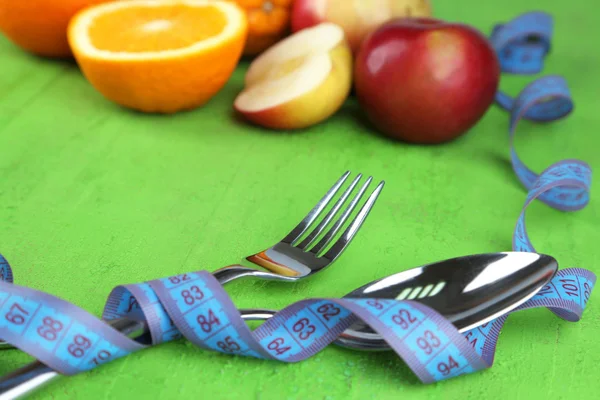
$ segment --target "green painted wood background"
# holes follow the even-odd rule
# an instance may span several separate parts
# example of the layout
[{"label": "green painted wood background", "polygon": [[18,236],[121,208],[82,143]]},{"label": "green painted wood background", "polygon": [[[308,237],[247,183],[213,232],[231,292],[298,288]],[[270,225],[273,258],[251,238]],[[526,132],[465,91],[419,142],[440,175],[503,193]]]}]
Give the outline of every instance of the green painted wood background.
[{"label": "green painted wood background", "polygon": [[[469,134],[448,145],[433,147],[411,146],[382,139],[360,121],[360,111],[352,99],[333,119],[302,133],[268,132],[232,119],[231,103],[241,88],[246,63],[242,63],[225,89],[204,108],[170,117],[136,114],[106,101],[85,80],[74,63],[41,59],[25,54],[0,37],[0,250],[14,266],[17,283],[53,293],[98,315],[112,287],[198,269],[212,269],[235,262],[281,238],[345,169],[370,174],[387,182],[380,201],[355,241],[335,266],[312,279],[294,284],[241,281],[227,286],[237,306],[279,308],[305,297],[339,296],[373,279],[435,260],[472,253],[510,250],[512,231],[526,194],[509,168],[507,133],[508,115],[494,106]],[[201,351],[182,341],[138,353],[88,373],[61,379],[33,397],[39,399],[215,398],[222,399],[432,399],[444,394],[450,398],[564,399],[591,398],[600,386],[598,367],[600,360],[600,295],[594,292],[581,322],[566,323],[542,308],[512,315],[502,333],[494,366],[486,371],[425,387],[395,355],[354,352],[332,346],[305,362],[291,364],[230,357]],[[598,39],[600,30],[593,0],[508,0],[502,1],[434,1],[437,17],[470,23],[488,33],[493,24],[532,10],[546,10],[555,16],[555,39],[544,73],[565,74],[577,106],[570,118],[548,125],[520,124],[516,143],[522,157],[536,172],[563,158],[580,158],[599,168],[600,122],[597,99],[600,89]],[[562,213],[537,202],[529,210],[527,223],[537,250],[555,255],[563,267],[579,266],[600,273],[599,204],[594,192],[589,207],[577,213]],[[0,373],[5,373],[31,359],[28,355],[12,351],[0,353]],[[503,76],[501,87],[514,95],[534,77]],[[600,183],[594,174],[592,189]]]}]

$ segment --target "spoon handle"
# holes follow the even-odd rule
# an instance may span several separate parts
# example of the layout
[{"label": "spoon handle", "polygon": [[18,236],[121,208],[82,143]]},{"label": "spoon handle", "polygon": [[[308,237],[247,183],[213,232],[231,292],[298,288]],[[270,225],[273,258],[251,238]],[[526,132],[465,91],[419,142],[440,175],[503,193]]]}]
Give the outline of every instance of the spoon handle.
[{"label": "spoon handle", "polygon": [[[19,399],[30,394],[53,381],[61,375],[44,364],[36,360],[0,378],[0,400],[10,400]],[[144,340],[148,335],[147,325],[142,321],[136,321],[123,318],[108,321],[109,324],[120,332],[137,341]],[[266,320],[275,314],[274,310],[254,309],[244,309],[240,311],[242,317],[245,321],[258,320]]]},{"label": "spoon handle", "polygon": [[[21,398],[44,386],[61,375],[37,360],[0,378],[0,400],[9,400]],[[122,318],[108,321],[108,324],[122,333],[135,340],[140,340],[148,335],[147,326],[144,322]]]},{"label": "spoon handle", "polygon": [[0,400],[9,400],[21,398],[44,386],[61,375],[37,360],[6,375],[0,379]]}]

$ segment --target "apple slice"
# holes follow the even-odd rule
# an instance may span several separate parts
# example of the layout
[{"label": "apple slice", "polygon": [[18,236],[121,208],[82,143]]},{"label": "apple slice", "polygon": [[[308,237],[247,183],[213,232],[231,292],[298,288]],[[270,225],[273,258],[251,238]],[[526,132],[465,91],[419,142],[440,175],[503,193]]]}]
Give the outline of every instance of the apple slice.
[{"label": "apple slice", "polygon": [[320,123],[337,112],[349,95],[352,84],[352,76],[353,64],[351,51],[342,28],[333,23],[324,23],[303,30],[284,39],[265,51],[252,62],[245,76],[245,87],[235,100],[234,108],[249,121],[261,126],[274,129],[301,129]]}]

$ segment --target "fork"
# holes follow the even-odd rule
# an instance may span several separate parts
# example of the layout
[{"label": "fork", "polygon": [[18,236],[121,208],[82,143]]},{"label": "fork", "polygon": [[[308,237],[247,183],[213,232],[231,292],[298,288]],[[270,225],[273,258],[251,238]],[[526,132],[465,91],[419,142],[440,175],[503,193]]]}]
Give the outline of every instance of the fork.
[{"label": "fork", "polygon": [[[334,240],[344,225],[348,221],[373,180],[370,176],[352,198],[351,195],[362,178],[362,174],[358,174],[323,218],[317,221],[342,187],[350,175],[350,170],[342,175],[298,225],[291,230],[281,241],[263,251],[246,257],[250,267],[239,264],[224,267],[212,272],[221,285],[243,277],[291,282],[306,278],[323,270],[337,260],[353,239],[369,214],[386,183],[382,180],[371,193],[360,209],[340,236]],[[29,393],[60,375],[42,363],[35,361],[0,378],[0,400],[16,399]],[[106,322],[131,338],[141,343],[149,343],[149,332],[145,322],[126,318],[118,318]],[[14,347],[0,340],[0,349],[9,349]],[[351,198],[350,202],[338,216],[344,205]],[[303,236],[312,227],[311,232]]]}]

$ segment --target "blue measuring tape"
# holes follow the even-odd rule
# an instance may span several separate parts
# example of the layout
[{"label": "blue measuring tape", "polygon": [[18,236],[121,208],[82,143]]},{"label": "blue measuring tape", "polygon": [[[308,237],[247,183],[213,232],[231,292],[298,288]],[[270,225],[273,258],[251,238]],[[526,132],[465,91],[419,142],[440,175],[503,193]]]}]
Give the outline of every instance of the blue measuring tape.
[{"label": "blue measuring tape", "polygon": [[[250,330],[227,293],[212,274],[206,271],[193,272],[137,284],[118,286],[110,294],[101,319],[74,305],[52,295],[13,284],[12,271],[6,259],[0,255],[0,337],[66,376],[80,373],[148,347],[135,342],[103,322],[122,317],[146,320],[154,345],[183,338],[206,350],[285,362],[298,362],[310,357],[332,343],[357,319],[361,319],[384,338],[390,346],[407,364],[423,383],[430,383],[492,367],[499,333],[509,314],[462,334],[448,321],[434,310],[420,303],[408,300],[324,298],[302,300],[285,308],[254,330]],[[561,77],[551,76],[538,79],[528,86],[514,99],[500,91],[495,99],[498,105],[510,112],[510,137],[511,159],[516,175],[529,192],[513,233],[513,250],[535,252],[526,232],[525,211],[535,198],[560,210],[579,210],[589,203],[591,171],[586,163],[576,160],[566,160],[554,164],[538,175],[528,169],[518,157],[512,143],[518,120],[550,121],[566,117],[574,107],[566,83]],[[491,41],[499,55],[503,71],[515,73],[533,73],[541,70],[543,59],[548,52],[552,29],[552,18],[544,13],[528,13],[493,29]],[[513,312],[536,307],[546,307],[560,318],[574,322],[580,319],[597,278],[588,269],[568,268],[559,271],[549,284]]]},{"label": "blue measuring tape", "polygon": [[[390,346],[408,365],[423,383],[429,383],[481,370],[492,365],[499,332],[508,314],[484,325],[462,334],[447,320],[431,308],[414,301],[381,299],[345,299],[331,298],[302,300],[283,309],[253,331],[248,328],[229,296],[213,275],[206,271],[198,271],[143,283],[116,287],[111,294],[102,317],[106,320],[122,317],[144,318],[150,327],[153,346],[182,336],[200,348],[230,354],[290,362],[297,362],[309,358],[336,340],[358,317],[382,336]],[[0,333],[8,342],[25,351],[62,374],[74,375],[146,347],[121,334],[91,314],[63,300],[39,291],[0,282]],[[548,307],[561,318],[571,321],[579,321],[597,278],[587,270],[571,268],[559,271],[550,284],[516,310],[538,307]],[[1,258],[4,269],[9,270],[7,261]]]}]

